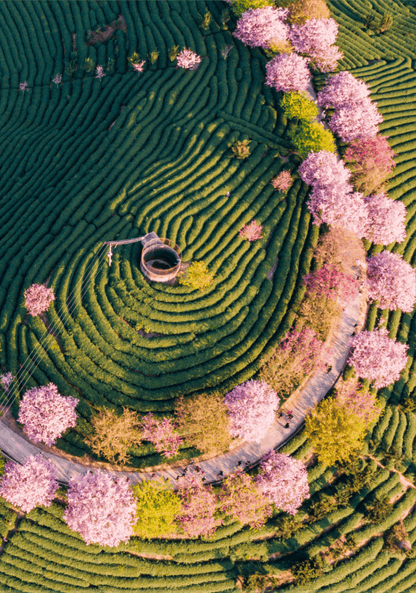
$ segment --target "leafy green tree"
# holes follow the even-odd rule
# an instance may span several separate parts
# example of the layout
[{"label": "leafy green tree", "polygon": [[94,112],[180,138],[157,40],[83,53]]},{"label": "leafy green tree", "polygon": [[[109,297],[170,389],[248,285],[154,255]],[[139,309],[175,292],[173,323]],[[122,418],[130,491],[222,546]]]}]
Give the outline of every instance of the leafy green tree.
[{"label": "leafy green tree", "polygon": [[161,477],[156,479],[141,482],[132,486],[134,496],[137,502],[136,515],[137,521],[133,528],[135,534],[142,538],[150,539],[169,535],[176,532],[176,526],[174,522],[175,516],[180,514],[182,505],[180,497],[170,489],[167,483],[169,481]]},{"label": "leafy green tree", "polygon": [[210,286],[214,280],[214,274],[209,271],[206,265],[203,261],[195,261],[186,269],[184,274],[179,279],[180,284],[199,290],[203,290]]},{"label": "leafy green tree", "polygon": [[308,122],[312,121],[318,114],[318,108],[316,103],[312,100],[309,97],[306,92],[291,92],[284,94],[281,104],[285,114],[288,118],[301,120]]},{"label": "leafy green tree", "polygon": [[339,461],[347,461],[359,452],[362,447],[364,438],[366,431],[366,424],[364,420],[352,413],[344,407],[339,405],[333,398],[329,398],[322,401],[310,411],[305,420],[306,433],[311,442],[319,461],[326,466],[330,466]]},{"label": "leafy green tree", "polygon": [[329,568],[329,564],[323,556],[318,555],[313,558],[304,561],[296,565],[291,569],[292,573],[296,580],[296,585],[302,585],[306,584],[314,579],[318,578]]},{"label": "leafy green tree", "polygon": [[232,439],[230,432],[230,421],[224,401],[223,397],[218,394],[213,393],[211,394],[199,394],[185,399],[182,397],[177,400],[175,411],[176,416],[179,427],[179,431],[184,437],[187,444],[194,447],[207,454],[211,454],[228,449]]},{"label": "leafy green tree", "polygon": [[302,122],[298,125],[292,133],[291,138],[299,155],[305,160],[310,151],[314,152],[327,151],[333,153],[336,149],[335,140],[331,131],[324,128],[322,124],[317,122]]},{"label": "leafy green tree", "polygon": [[261,8],[267,6],[273,6],[275,2],[272,0],[231,0],[230,4],[232,12],[239,18],[242,14],[242,13],[250,9],[256,9]]}]

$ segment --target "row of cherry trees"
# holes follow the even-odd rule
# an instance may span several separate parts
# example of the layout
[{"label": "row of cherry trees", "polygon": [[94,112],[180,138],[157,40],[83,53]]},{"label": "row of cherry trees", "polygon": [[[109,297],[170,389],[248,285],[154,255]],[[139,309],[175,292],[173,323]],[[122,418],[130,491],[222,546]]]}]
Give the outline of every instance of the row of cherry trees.
[{"label": "row of cherry trees", "polygon": [[[133,486],[125,476],[113,477],[107,473],[100,471],[78,475],[69,482],[64,520],[70,529],[79,533],[87,544],[97,544],[114,547],[129,540],[133,533],[142,531],[141,522],[147,523],[153,511],[157,510],[159,524],[166,511],[160,503],[169,489],[177,503],[175,511],[163,528],[168,531],[160,533],[151,530],[146,532],[149,537],[179,533],[188,537],[211,536],[227,517],[259,529],[276,508],[294,515],[305,498],[310,498],[307,472],[302,462],[284,454],[279,454],[272,450],[261,461],[258,474],[254,477],[237,470],[224,479],[221,487],[204,486],[201,477],[195,472],[189,472],[180,477],[174,489],[167,484],[161,489],[157,479],[152,492],[152,480],[147,491],[147,506],[142,505],[140,486]],[[38,505],[50,506],[59,488],[54,464],[40,455],[28,457],[22,465],[7,461],[0,485],[0,495],[24,512],[29,512]]]}]

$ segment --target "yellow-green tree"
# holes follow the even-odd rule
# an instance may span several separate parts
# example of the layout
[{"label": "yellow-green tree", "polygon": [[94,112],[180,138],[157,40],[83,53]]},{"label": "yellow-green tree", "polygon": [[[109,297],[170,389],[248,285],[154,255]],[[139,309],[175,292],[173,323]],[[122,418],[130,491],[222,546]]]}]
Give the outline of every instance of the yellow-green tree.
[{"label": "yellow-green tree", "polygon": [[214,278],[214,274],[209,271],[206,265],[203,261],[195,261],[186,269],[184,273],[180,278],[179,282],[183,285],[188,286],[194,289],[203,290],[212,284]]},{"label": "yellow-green tree", "polygon": [[161,477],[136,484],[132,487],[135,498],[137,502],[136,515],[137,521],[133,528],[135,534],[142,538],[147,539],[155,538],[169,535],[176,532],[176,526],[174,522],[175,517],[180,513],[182,505],[180,497],[170,488],[169,482]]}]

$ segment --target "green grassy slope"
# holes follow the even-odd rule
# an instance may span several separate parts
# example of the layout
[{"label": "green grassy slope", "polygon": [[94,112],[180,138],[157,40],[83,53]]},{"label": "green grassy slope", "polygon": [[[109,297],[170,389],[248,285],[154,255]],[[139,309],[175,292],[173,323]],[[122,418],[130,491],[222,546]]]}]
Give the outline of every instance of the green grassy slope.
[{"label": "green grassy slope", "polygon": [[[264,83],[264,56],[258,51],[249,51],[221,25],[222,2],[73,2],[67,3],[2,3],[0,9],[7,24],[3,40],[4,64],[1,74],[1,142],[0,209],[2,214],[0,272],[0,331],[3,367],[15,373],[28,356],[40,361],[31,378],[21,371],[24,387],[53,381],[62,393],[80,398],[78,426],[57,443],[73,455],[92,454],[82,439],[91,429],[89,421],[94,408],[127,406],[139,412],[172,413],[176,397],[217,388],[223,393],[255,374],[264,355],[289,328],[292,313],[301,296],[300,278],[309,270],[309,251],[318,235],[304,204],[307,187],[298,181],[284,200],[269,183],[282,167],[294,169],[294,163],[284,163],[276,154],[286,154],[285,124],[278,112],[277,97]],[[148,285],[139,269],[140,244],[117,248],[111,270],[101,247],[103,241],[136,237],[151,230],[174,241],[182,248],[184,261],[204,260],[216,274],[214,285],[202,293],[180,286]],[[26,316],[22,291],[32,283],[49,281],[57,297],[47,314],[47,322]],[[114,38],[98,45],[86,47],[86,31],[111,23],[122,11],[128,31],[117,30]],[[169,60],[168,53],[172,46],[190,47],[204,57],[197,71],[185,71]],[[238,236],[239,229],[253,218],[264,226],[263,240],[251,244]],[[144,445],[136,451],[131,463],[140,468],[163,461],[153,447]],[[249,159],[242,161],[233,158],[230,146],[241,138],[251,139]],[[147,62],[145,73],[129,72],[127,57],[137,50]],[[87,56],[100,66],[114,65],[101,81],[83,67]],[[79,65],[73,74],[64,73],[62,87],[50,83],[54,75],[68,69],[70,61]],[[214,17],[207,32],[200,25],[208,8]],[[227,44],[234,46],[227,60],[220,54]],[[272,281],[266,277],[278,256],[278,264]],[[148,54],[156,49],[160,55],[152,66]],[[27,80],[29,91],[18,92],[18,83]],[[194,457],[194,450],[183,450],[181,456]],[[149,339],[142,332],[161,334]]]}]

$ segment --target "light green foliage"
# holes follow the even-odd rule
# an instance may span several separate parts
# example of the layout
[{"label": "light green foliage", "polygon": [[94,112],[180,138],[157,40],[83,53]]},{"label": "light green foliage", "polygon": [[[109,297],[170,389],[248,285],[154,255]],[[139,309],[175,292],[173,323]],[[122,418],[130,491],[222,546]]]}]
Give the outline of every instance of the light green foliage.
[{"label": "light green foliage", "polygon": [[151,63],[154,64],[157,60],[159,56],[159,52],[157,50],[153,50],[155,51],[150,52],[149,57]]},{"label": "light green foliage", "polygon": [[0,454],[0,476],[2,476],[3,475],[6,461],[3,455]]},{"label": "light green foliage", "polygon": [[250,9],[254,9],[261,8],[265,6],[272,6],[275,4],[274,0],[231,0],[230,6],[233,13],[238,17],[240,17],[242,13]]},{"label": "light green foliage", "polygon": [[134,530],[135,534],[142,538],[148,539],[162,537],[176,532],[176,526],[174,522],[175,516],[179,514],[181,509],[182,504],[178,495],[173,492],[169,485],[169,481],[162,478],[158,478],[139,483],[132,486],[133,492],[137,502],[136,516],[137,520],[134,526]]},{"label": "light green foliage", "polygon": [[336,146],[334,137],[331,131],[324,128],[322,124],[317,122],[303,122],[297,126],[291,135],[291,138],[299,155],[304,159],[308,156],[309,152],[318,152],[324,150],[330,152],[335,152]]},{"label": "light green foliage", "polygon": [[311,441],[314,451],[318,457],[319,461],[326,466],[330,466],[339,461],[347,461],[360,451],[366,431],[365,426],[365,422],[361,419],[338,405],[333,398],[328,398],[319,403],[306,417],[305,422],[305,429],[307,434]]},{"label": "light green foliage", "polygon": [[214,280],[214,274],[210,273],[205,262],[201,261],[195,261],[187,268],[185,272],[180,278],[179,282],[183,285],[188,286],[196,290],[204,290],[212,284]]},{"label": "light green foliage", "polygon": [[287,118],[297,119],[308,122],[312,121],[318,114],[318,108],[316,103],[312,100],[309,97],[306,92],[293,92],[289,93],[284,93],[282,100],[281,105]]},{"label": "light green foliage", "polygon": [[286,8],[290,10],[288,21],[292,24],[302,25],[308,20],[313,18],[318,19],[323,19],[330,18],[331,14],[325,0],[277,0],[276,5]]},{"label": "light green foliage", "polygon": [[170,61],[174,61],[179,53],[180,51],[180,46],[178,45],[174,45],[176,46],[172,46],[169,51],[168,54]]}]

